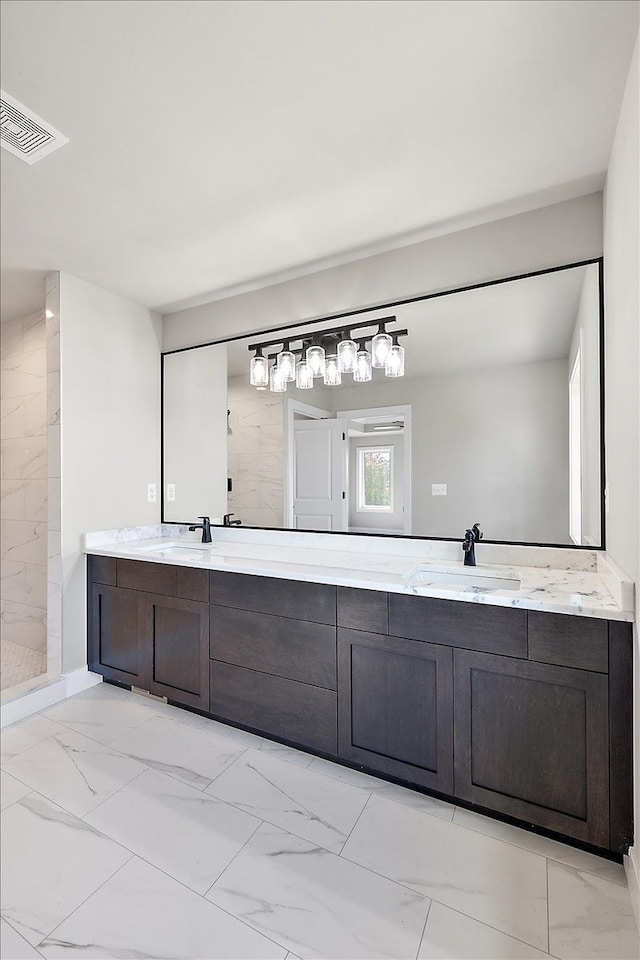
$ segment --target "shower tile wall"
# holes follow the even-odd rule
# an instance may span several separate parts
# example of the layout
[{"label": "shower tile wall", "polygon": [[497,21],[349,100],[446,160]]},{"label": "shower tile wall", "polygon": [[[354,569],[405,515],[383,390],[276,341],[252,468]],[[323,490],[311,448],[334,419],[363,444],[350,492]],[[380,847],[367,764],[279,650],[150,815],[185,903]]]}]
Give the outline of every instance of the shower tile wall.
[{"label": "shower tile wall", "polygon": [[2,549],[1,556],[2,599],[1,606],[2,639],[39,651],[46,650],[47,592],[47,519],[48,503],[47,428],[47,350],[44,312],[4,323],[0,330],[0,347],[2,369],[0,438],[2,447],[1,496]]},{"label": "shower tile wall", "polygon": [[228,508],[244,525],[267,526],[282,526],[283,513],[284,457],[283,399],[281,394],[259,393],[242,376],[230,378],[228,384],[229,431],[228,436],[228,469],[233,485],[232,492],[228,494]]}]

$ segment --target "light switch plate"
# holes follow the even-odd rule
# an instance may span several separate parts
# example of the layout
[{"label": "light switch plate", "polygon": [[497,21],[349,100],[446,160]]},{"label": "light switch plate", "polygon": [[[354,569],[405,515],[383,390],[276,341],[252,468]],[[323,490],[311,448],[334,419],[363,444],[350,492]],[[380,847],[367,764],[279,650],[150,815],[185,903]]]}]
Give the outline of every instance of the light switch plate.
[{"label": "light switch plate", "polygon": [[447,485],[442,483],[438,484],[432,484],[432,496],[447,496]]},{"label": "light switch plate", "polygon": [[148,503],[155,503],[157,499],[156,487],[156,483],[148,483],[147,488],[147,499]]},{"label": "light switch plate", "polygon": [[167,501],[174,502],[176,498],[175,484],[170,482],[167,486]]}]

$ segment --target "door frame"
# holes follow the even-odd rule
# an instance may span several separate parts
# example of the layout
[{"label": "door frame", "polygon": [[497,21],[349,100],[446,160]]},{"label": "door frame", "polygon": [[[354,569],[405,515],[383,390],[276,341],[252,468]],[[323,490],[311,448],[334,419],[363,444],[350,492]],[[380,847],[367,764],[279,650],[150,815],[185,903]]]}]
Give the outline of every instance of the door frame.
[{"label": "door frame", "polygon": [[336,415],[331,412],[296,399],[285,397],[284,402],[284,455],[285,459],[284,468],[283,503],[283,525],[288,528],[294,528],[293,493],[295,488],[294,477],[294,425],[295,414],[301,414],[308,419],[335,419]]},{"label": "door frame", "polygon": [[[382,417],[403,418],[404,422],[403,467],[403,501],[404,505],[403,520],[403,535],[411,535],[411,506],[412,502],[411,495],[412,490],[411,475],[411,404],[380,407],[376,407],[352,410],[340,410],[334,415],[338,418],[345,418],[349,420],[355,420],[365,417],[373,419],[378,419]],[[351,496],[351,484],[347,495]]]}]

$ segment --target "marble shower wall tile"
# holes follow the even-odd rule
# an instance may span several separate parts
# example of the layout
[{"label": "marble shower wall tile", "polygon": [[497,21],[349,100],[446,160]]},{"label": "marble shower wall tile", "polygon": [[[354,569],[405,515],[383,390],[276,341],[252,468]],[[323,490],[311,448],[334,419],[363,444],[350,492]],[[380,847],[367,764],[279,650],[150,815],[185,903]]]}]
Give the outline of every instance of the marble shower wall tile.
[{"label": "marble shower wall tile", "polygon": [[47,474],[47,445],[44,437],[23,437],[19,438],[9,438],[1,440],[2,448],[2,479],[45,478]]},{"label": "marble shower wall tile", "polygon": [[26,603],[17,603],[3,597],[1,608],[2,639],[36,650],[44,651],[46,647],[46,623],[47,617],[46,610]]},{"label": "marble shower wall tile", "polygon": [[25,563],[46,564],[47,560],[47,524],[43,522],[37,522],[26,520],[8,520],[2,520],[2,559]]}]

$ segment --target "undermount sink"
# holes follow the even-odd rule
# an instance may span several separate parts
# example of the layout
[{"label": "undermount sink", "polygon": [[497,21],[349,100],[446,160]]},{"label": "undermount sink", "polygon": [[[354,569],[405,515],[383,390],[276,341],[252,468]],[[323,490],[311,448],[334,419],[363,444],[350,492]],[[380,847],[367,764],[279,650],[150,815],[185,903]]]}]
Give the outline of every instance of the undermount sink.
[{"label": "undermount sink", "polygon": [[160,557],[182,559],[194,559],[203,558],[211,549],[214,544],[194,543],[174,543],[157,544],[147,547],[140,547],[140,553],[154,554]]},{"label": "undermount sink", "polygon": [[521,581],[516,578],[505,576],[489,570],[477,570],[476,568],[470,567],[453,570],[449,568],[440,568],[429,565],[420,565],[409,576],[410,580],[417,581],[422,585],[443,583],[451,585],[482,589],[517,591],[521,588]]}]

